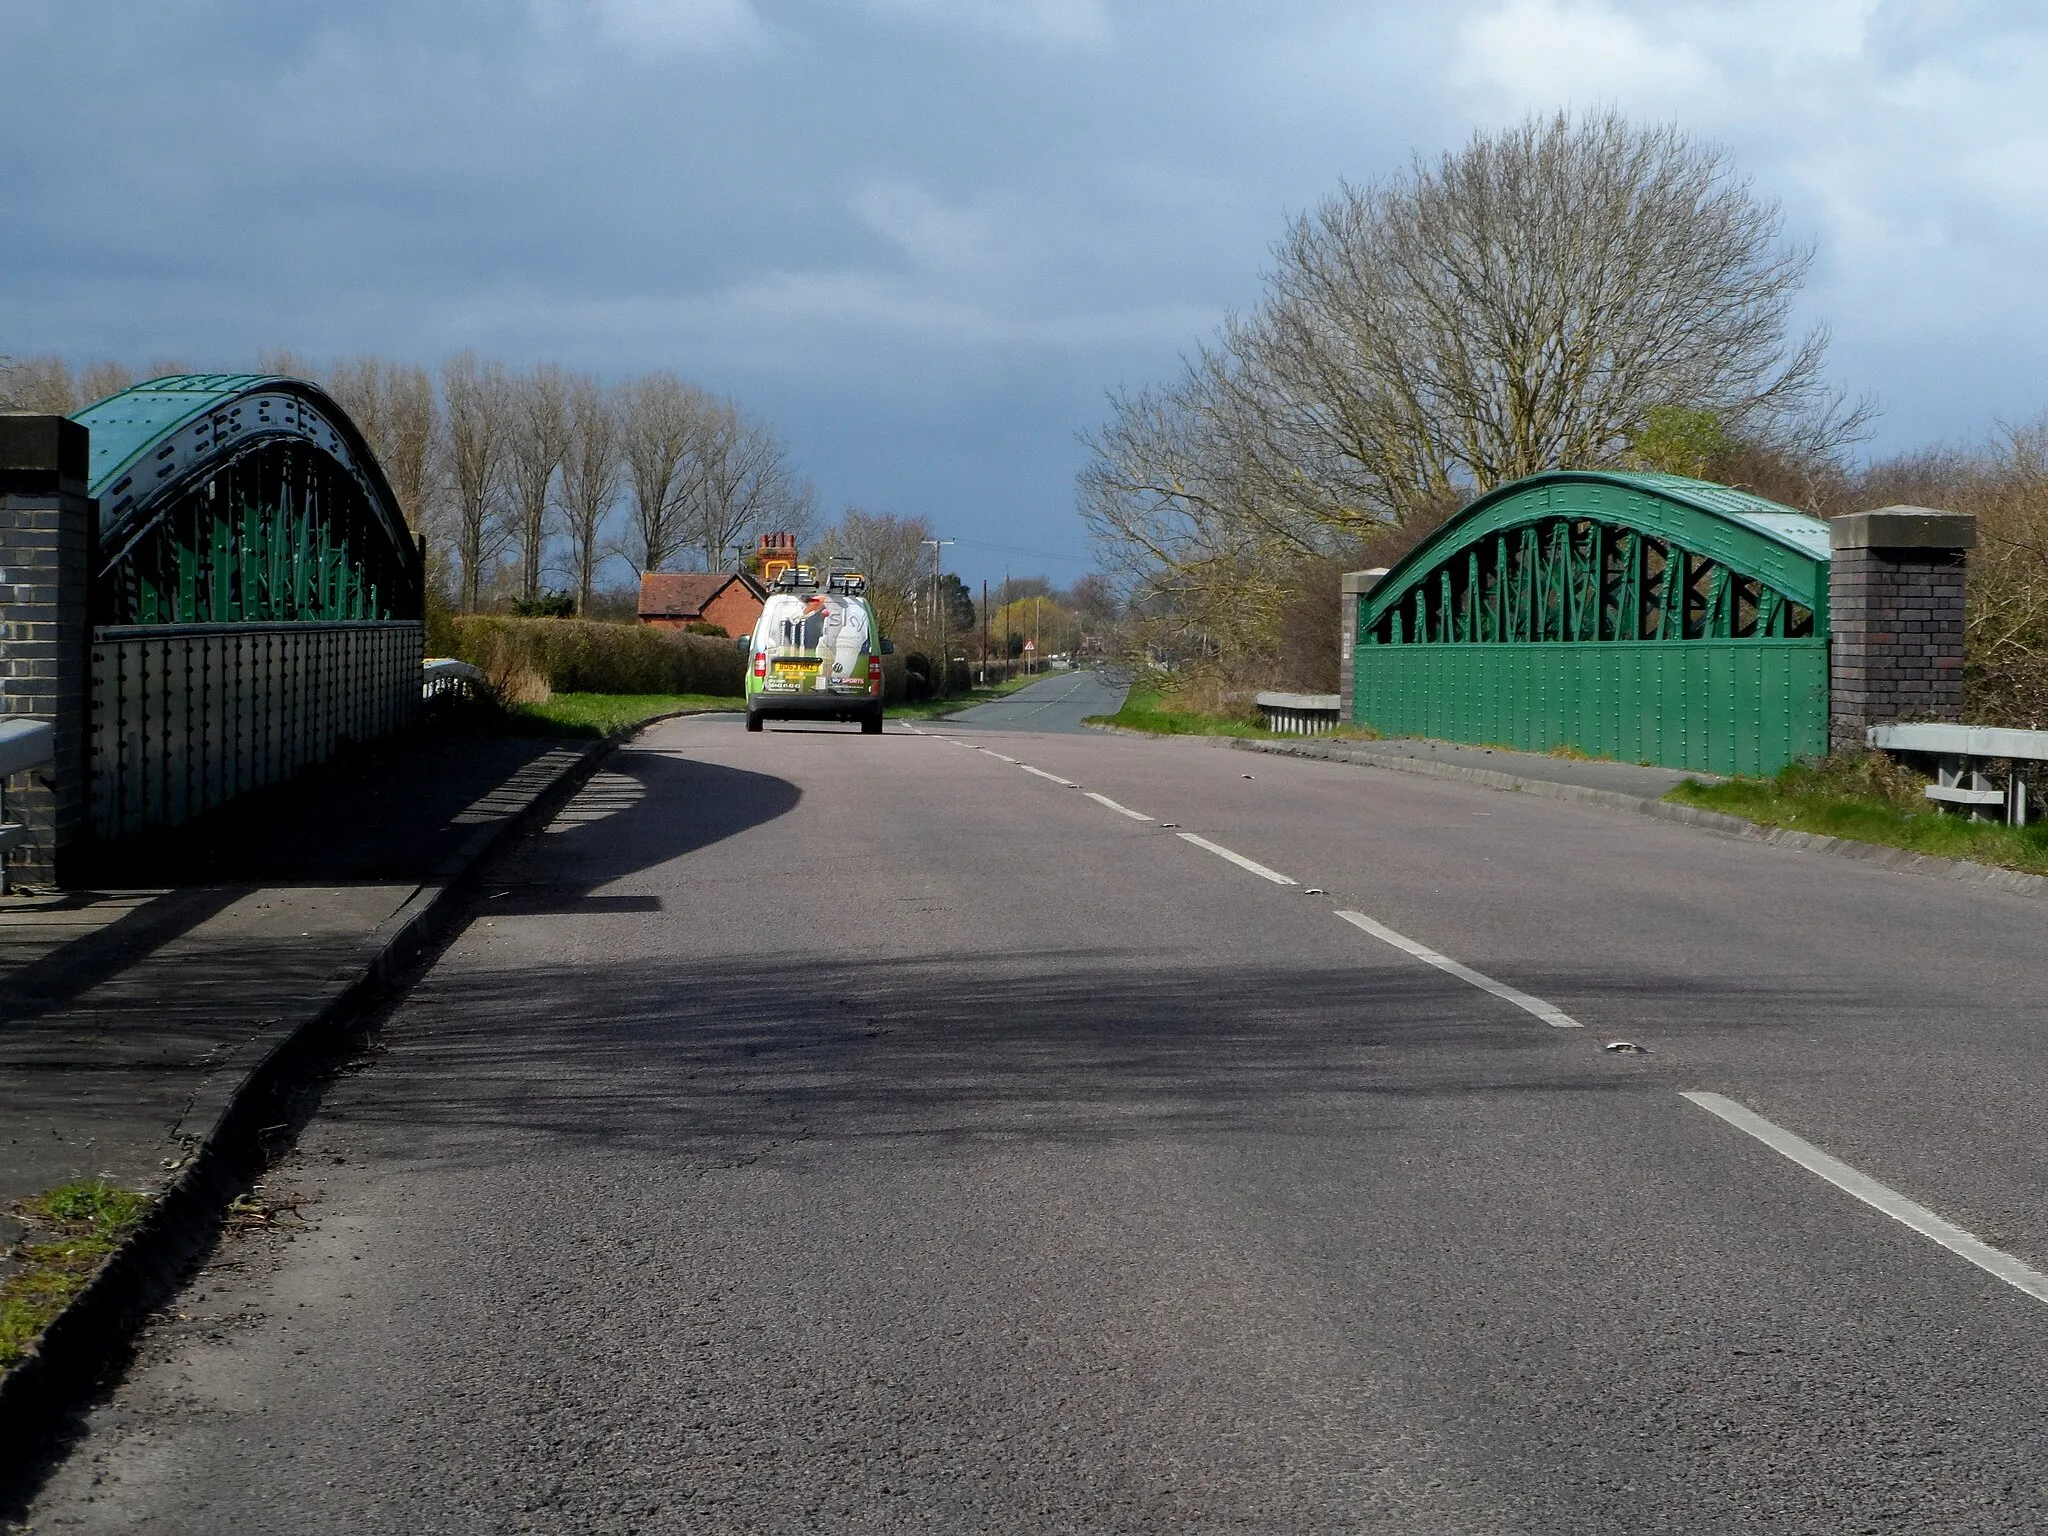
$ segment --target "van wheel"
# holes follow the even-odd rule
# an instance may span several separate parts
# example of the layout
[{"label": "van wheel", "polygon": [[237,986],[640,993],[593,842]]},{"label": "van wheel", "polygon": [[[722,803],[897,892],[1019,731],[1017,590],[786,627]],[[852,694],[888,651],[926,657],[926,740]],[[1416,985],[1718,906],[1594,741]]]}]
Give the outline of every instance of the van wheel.
[{"label": "van wheel", "polygon": [[883,730],[883,716],[878,712],[861,718],[861,728],[863,734],[881,734]]},{"label": "van wheel", "polygon": [[748,732],[759,732],[763,730],[763,717],[760,713],[749,711],[746,717],[745,727]]}]

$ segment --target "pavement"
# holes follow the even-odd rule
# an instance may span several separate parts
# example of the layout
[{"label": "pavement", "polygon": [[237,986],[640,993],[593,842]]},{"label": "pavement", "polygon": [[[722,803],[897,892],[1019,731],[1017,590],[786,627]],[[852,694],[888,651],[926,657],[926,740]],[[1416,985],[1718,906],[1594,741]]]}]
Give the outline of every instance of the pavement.
[{"label": "pavement", "polygon": [[1487,776],[1501,775],[1526,783],[1574,786],[1655,800],[1686,780],[1721,783],[1720,775],[1597,759],[1573,758],[1425,739],[1393,739],[1378,741],[1334,741],[1305,736],[1260,744],[1267,750],[1322,757],[1406,771],[1421,771],[1487,782]]},{"label": "pavement", "polygon": [[0,1244],[13,1244],[22,1230],[13,1213],[20,1201],[72,1180],[95,1178],[158,1193],[174,1183],[242,1084],[271,1051],[362,979],[392,939],[392,923],[421,905],[422,892],[454,878],[487,840],[584,759],[587,743],[425,734],[368,748],[183,827],[123,847],[96,872],[113,883],[101,888],[0,898],[0,1191]]},{"label": "pavement", "polygon": [[459,932],[250,1197],[252,1211],[151,1324],[24,1516],[34,1531],[721,1531],[2028,1532],[2048,1528],[2038,1363],[2048,1345],[2048,1054],[2039,903],[1553,798],[1171,739],[894,723],[879,739],[823,724],[746,732],[710,719],[663,724],[616,753],[550,824],[507,845]]}]

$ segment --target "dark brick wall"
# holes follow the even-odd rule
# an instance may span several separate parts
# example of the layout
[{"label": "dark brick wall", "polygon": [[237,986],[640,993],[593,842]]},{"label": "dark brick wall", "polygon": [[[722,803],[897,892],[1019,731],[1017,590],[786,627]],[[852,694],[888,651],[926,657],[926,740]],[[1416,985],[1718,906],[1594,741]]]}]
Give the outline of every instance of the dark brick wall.
[{"label": "dark brick wall", "polygon": [[1961,719],[1964,638],[1965,550],[1938,548],[1837,547],[1830,573],[1830,634],[1831,746],[1838,751],[1862,750],[1865,726],[1899,720],[1954,721]]},{"label": "dark brick wall", "polygon": [[6,785],[6,816],[29,827],[30,839],[8,856],[9,878],[30,885],[52,885],[61,873],[62,853],[78,843],[85,833],[89,786],[89,566],[93,504],[84,494],[86,432],[59,417],[0,417],[0,717],[49,720],[55,728],[55,766],[15,776]]}]

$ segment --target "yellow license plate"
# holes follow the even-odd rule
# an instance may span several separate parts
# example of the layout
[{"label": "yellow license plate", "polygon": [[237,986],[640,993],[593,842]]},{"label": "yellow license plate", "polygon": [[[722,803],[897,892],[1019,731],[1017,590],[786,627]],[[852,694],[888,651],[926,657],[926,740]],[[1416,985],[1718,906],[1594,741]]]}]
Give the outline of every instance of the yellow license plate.
[{"label": "yellow license plate", "polygon": [[774,670],[795,672],[816,671],[821,663],[816,659],[778,659],[773,662]]}]

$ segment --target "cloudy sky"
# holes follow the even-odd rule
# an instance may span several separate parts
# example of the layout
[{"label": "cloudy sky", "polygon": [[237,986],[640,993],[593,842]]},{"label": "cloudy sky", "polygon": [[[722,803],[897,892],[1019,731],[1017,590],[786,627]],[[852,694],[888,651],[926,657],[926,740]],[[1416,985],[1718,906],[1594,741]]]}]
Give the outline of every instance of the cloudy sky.
[{"label": "cloudy sky", "polygon": [[1819,252],[1805,308],[1832,326],[1837,379],[1883,401],[1877,452],[1964,437],[2048,410],[2048,24],[2039,5],[1966,0],[1779,0],[1768,5],[1499,0],[1398,5],[1283,0],[345,0],[0,0],[8,96],[0,126],[0,351],[234,367],[277,345],[320,358],[370,350],[431,364],[456,347],[619,374],[668,365],[775,420],[830,510],[848,502],[930,516],[970,581],[1012,570],[1071,580],[1090,565],[1071,483],[1106,390],[1155,380],[1227,310],[1255,302],[1264,252],[1284,221],[1345,179],[1371,180],[1533,110],[1610,105],[1721,142]]}]

